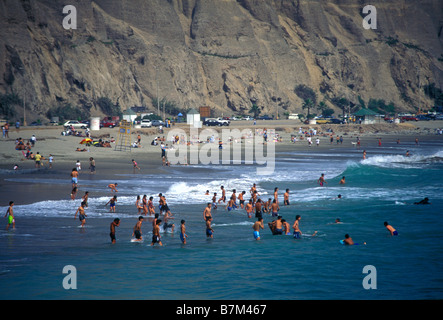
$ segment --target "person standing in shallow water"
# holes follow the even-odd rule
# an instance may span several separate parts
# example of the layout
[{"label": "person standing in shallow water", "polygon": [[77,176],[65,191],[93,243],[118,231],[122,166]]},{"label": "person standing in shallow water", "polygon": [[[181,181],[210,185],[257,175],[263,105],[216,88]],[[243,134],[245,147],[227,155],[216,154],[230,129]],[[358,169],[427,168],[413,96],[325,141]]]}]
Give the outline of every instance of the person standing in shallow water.
[{"label": "person standing in shallow water", "polygon": [[9,206],[6,212],[5,217],[9,218],[8,219],[8,223],[6,227],[6,230],[8,230],[11,224],[12,225],[14,230],[15,228],[15,220],[13,212],[14,201],[10,201],[9,204]]},{"label": "person standing in shallow water", "polygon": [[324,177],[324,173],[322,173],[320,178],[317,180],[319,181],[317,181],[320,186],[324,186],[324,184],[328,183],[326,182]]},{"label": "person standing in shallow water", "polygon": [[114,244],[116,242],[115,233],[115,227],[118,227],[120,224],[120,219],[116,217],[110,225],[110,234],[111,242]]}]

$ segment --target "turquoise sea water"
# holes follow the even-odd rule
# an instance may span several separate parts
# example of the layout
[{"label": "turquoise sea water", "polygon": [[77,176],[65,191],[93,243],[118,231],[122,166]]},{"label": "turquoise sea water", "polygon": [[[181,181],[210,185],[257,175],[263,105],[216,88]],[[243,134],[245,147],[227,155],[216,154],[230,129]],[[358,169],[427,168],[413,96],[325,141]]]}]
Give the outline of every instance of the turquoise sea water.
[{"label": "turquoise sea water", "polygon": [[[368,150],[368,160],[361,160],[361,150],[352,149],[335,152],[315,153],[290,151],[278,154],[275,176],[255,176],[255,167],[235,165],[190,167],[172,167],[169,175],[160,176],[147,173],[116,175],[119,186],[117,213],[110,213],[104,205],[112,195],[105,187],[106,182],[92,176],[83,182],[91,193],[85,229],[79,228],[80,222],[73,216],[80,202],[63,199],[55,201],[42,200],[28,205],[15,204],[17,229],[6,231],[3,226],[0,231],[0,299],[143,299],[194,300],[198,299],[257,300],[331,299],[443,299],[443,247],[442,243],[443,217],[443,149],[441,143],[430,142],[419,147],[410,146],[412,157],[404,157],[404,149],[393,145]],[[206,239],[203,210],[210,197],[203,194],[207,190],[220,194],[220,186],[224,184],[229,198],[232,189],[248,192],[253,183],[257,184],[262,199],[272,198],[274,187],[279,187],[281,203],[285,188],[290,188],[290,206],[281,206],[280,215],[292,225],[297,214],[301,215],[300,228],[303,233],[302,239],[294,239],[292,235],[273,236],[266,224],[274,218],[264,213],[265,226],[260,241],[254,240],[252,232],[253,218],[249,219],[243,210],[226,211],[223,205],[212,211],[214,239]],[[175,219],[176,232],[162,234],[163,247],[150,247],[152,226],[149,218],[144,220],[143,227],[144,243],[131,243],[131,233],[139,215],[134,205],[137,195],[152,195],[157,204],[159,191],[164,193]],[[63,268],[68,265],[76,267],[77,289],[66,290],[63,286]],[[365,289],[363,268],[369,264],[376,269],[376,289]],[[109,235],[109,225],[115,217],[121,218],[121,225],[116,229],[117,244],[111,245]],[[188,243],[184,246],[179,239],[180,219],[186,219]],[[339,242],[347,232],[360,246],[343,246]],[[392,238],[383,225],[387,220],[400,234]],[[48,177],[44,183],[65,187],[66,181]],[[321,173],[325,173],[327,185],[321,188],[316,182]],[[432,205],[421,206],[412,204],[428,196]],[[11,181],[27,183],[30,178],[11,176]],[[346,185],[338,185],[342,176],[346,176]],[[7,207],[1,206],[2,218]],[[333,223],[339,217],[342,223]],[[335,199],[339,193],[343,199]]]}]

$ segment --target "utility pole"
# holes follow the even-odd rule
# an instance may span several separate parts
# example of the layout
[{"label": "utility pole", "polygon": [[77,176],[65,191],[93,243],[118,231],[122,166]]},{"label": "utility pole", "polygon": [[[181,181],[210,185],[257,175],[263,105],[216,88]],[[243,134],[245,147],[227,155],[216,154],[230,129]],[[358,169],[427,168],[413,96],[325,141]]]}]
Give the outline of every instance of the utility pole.
[{"label": "utility pole", "polygon": [[156,92],[157,100],[157,115],[160,116],[159,94],[159,90],[158,77],[157,72],[158,74],[158,68],[159,67],[155,66],[154,67],[156,71],[155,75],[156,83],[156,85],[157,89],[156,87],[157,94]]}]

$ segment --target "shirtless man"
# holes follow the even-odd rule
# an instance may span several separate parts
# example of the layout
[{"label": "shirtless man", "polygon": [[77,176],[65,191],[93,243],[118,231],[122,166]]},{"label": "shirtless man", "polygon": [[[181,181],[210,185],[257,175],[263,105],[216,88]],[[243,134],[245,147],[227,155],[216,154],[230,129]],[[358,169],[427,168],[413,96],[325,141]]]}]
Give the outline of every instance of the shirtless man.
[{"label": "shirtless man", "polygon": [[106,204],[105,206],[108,206],[106,205],[110,204],[110,212],[115,212],[115,204],[117,201],[117,196],[114,195]]},{"label": "shirtless man", "polygon": [[15,220],[13,212],[14,201],[10,201],[9,204],[9,206],[6,212],[5,217],[8,217],[8,223],[6,227],[6,230],[8,230],[10,225],[12,224],[14,230],[15,228]]},{"label": "shirtless man", "polygon": [[255,205],[255,211],[256,209],[255,217],[258,218],[262,217],[262,204],[261,199],[258,199]]},{"label": "shirtless man", "polygon": [[213,233],[214,231],[211,226],[212,217],[211,217],[206,220],[206,232],[207,238],[213,238]]},{"label": "shirtless man", "polygon": [[324,173],[322,173],[320,178],[317,180],[319,181],[317,181],[320,186],[324,186],[324,184],[328,183],[326,182],[324,177]]},{"label": "shirtless man", "polygon": [[188,237],[186,233],[185,220],[181,220],[180,237],[181,240],[183,244],[186,244],[186,241],[187,237]]},{"label": "shirtless man", "polygon": [[138,222],[136,224],[133,229],[133,231],[132,236],[136,238],[135,240],[138,241],[142,241],[142,235],[141,226],[144,219],[143,216],[139,216]]},{"label": "shirtless man", "polygon": [[293,225],[293,234],[294,238],[298,239],[301,238],[302,233],[300,229],[299,228],[299,222],[301,218],[301,216],[297,214]]},{"label": "shirtless man", "polygon": [[279,216],[278,215],[277,219],[270,223],[271,229],[273,233],[273,235],[279,235],[283,234],[283,227],[281,219],[283,217]]},{"label": "shirtless man", "polygon": [[256,188],[256,184],[254,183],[250,190],[251,196],[253,196],[253,194],[257,191]]},{"label": "shirtless man", "polygon": [[258,192],[255,190],[252,195],[252,205],[254,206],[256,204],[257,200]]},{"label": "shirtless man", "polygon": [[214,209],[217,209],[217,193],[214,193],[213,197],[212,198],[212,204]]},{"label": "shirtless man", "polygon": [[264,229],[263,220],[263,218],[258,218],[257,220],[252,227],[253,231],[254,230],[253,234],[255,239],[258,240],[260,240],[260,232],[259,234],[260,229]]},{"label": "shirtless man", "polygon": [[78,172],[76,168],[73,168],[71,174],[71,176],[72,188],[77,187],[78,183]]},{"label": "shirtless man", "polygon": [[234,206],[237,207],[236,203],[237,197],[236,193],[236,189],[233,189],[231,197],[233,201]]},{"label": "shirtless man", "polygon": [[203,216],[205,221],[209,220],[207,219],[212,219],[211,210],[211,203],[208,203],[206,208],[204,209]]},{"label": "shirtless man", "polygon": [[245,207],[246,213],[247,211],[248,218],[251,218],[252,216],[253,207],[252,203],[252,199],[250,199],[248,204]]},{"label": "shirtless man", "polygon": [[226,198],[224,186],[221,186],[222,194],[221,198],[218,200],[218,202],[219,204],[222,200],[224,204],[226,202]]},{"label": "shirtless man", "polygon": [[384,225],[390,233],[391,236],[397,236],[398,234],[398,233],[392,226],[387,223],[389,222],[384,222]]},{"label": "shirtless man", "polygon": [[242,191],[239,195],[238,197],[240,206],[243,210],[244,208],[244,195],[247,193],[244,191]]},{"label": "shirtless man", "polygon": [[343,241],[345,245],[354,245],[354,243],[352,239],[349,235],[350,234],[346,234],[345,237],[345,239]]},{"label": "shirtless man", "polygon": [[85,208],[86,204],[85,202],[82,202],[80,207],[79,207],[75,213],[74,219],[76,219],[78,213],[79,215],[79,219],[81,222],[81,227],[84,227],[85,223],[85,217],[87,216],[85,212]]},{"label": "shirtless man", "polygon": [[275,187],[274,192],[274,199],[278,205],[278,187]]},{"label": "shirtless man", "polygon": [[171,217],[172,215],[166,201],[166,199],[163,195],[162,197],[163,201],[163,204],[160,210],[163,212],[164,212],[165,217]]},{"label": "shirtless man", "polygon": [[235,203],[233,198],[231,195],[229,202],[228,200],[228,204],[227,204],[225,209],[227,209],[229,211],[233,210],[234,208],[235,210]]},{"label": "shirtless man", "polygon": [[115,218],[111,224],[110,225],[110,236],[112,244],[114,244],[116,242],[115,233],[115,227],[118,227],[120,225],[120,221],[119,218]]},{"label": "shirtless man", "polygon": [[278,212],[280,209],[278,204],[276,200],[277,199],[274,199],[270,209],[271,209],[272,215],[273,217],[278,216]]},{"label": "shirtless man", "polygon": [[110,188],[112,192],[118,192],[118,190],[116,188],[118,184],[119,183],[113,183],[115,184],[110,184],[109,183],[108,188]]},{"label": "shirtless man", "polygon": [[291,190],[287,189],[286,188],[286,192],[284,194],[284,205],[289,205],[289,191]]},{"label": "shirtless man", "polygon": [[290,235],[290,226],[288,222],[284,219],[282,219],[283,233],[283,234],[288,235]]}]

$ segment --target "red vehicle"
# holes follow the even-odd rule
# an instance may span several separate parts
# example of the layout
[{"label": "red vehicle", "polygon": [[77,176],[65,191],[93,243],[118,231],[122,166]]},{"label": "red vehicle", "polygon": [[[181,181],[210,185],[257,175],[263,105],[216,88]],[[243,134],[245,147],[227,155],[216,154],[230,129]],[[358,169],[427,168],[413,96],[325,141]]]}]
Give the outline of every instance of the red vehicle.
[{"label": "red vehicle", "polygon": [[113,128],[117,126],[118,126],[119,122],[118,117],[105,117],[100,123],[100,127],[106,127]]},{"label": "red vehicle", "polygon": [[414,116],[402,116],[401,119],[403,121],[418,121],[418,119]]}]

